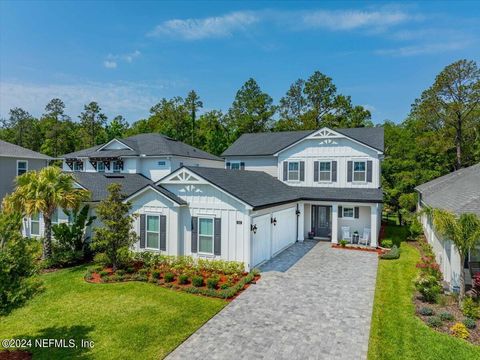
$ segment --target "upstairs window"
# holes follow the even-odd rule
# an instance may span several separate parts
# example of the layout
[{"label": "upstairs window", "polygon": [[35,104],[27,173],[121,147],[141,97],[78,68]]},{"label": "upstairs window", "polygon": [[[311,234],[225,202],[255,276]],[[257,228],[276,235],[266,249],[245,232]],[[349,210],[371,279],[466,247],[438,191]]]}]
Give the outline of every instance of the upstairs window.
[{"label": "upstairs window", "polygon": [[122,165],[120,161],[114,161],[113,164],[113,172],[116,173],[120,173],[122,169]]},{"label": "upstairs window", "polygon": [[105,172],[105,165],[103,161],[99,161],[98,163],[97,161],[97,172]]},{"label": "upstairs window", "polygon": [[83,162],[79,161],[75,161],[73,164],[73,171],[78,172],[83,171]]},{"label": "upstairs window", "polygon": [[299,181],[299,162],[289,162],[288,165],[288,181]]},{"label": "upstairs window", "polygon": [[28,170],[28,161],[17,161],[17,176],[19,176],[27,172]]},{"label": "upstairs window", "polygon": [[353,181],[356,182],[365,182],[366,180],[366,162],[364,161],[354,161],[353,164]]},{"label": "upstairs window", "polygon": [[231,162],[230,165],[230,169],[239,170],[240,170],[241,166],[240,167],[240,162]]},{"label": "upstairs window", "polygon": [[157,165],[161,167],[165,167],[166,165],[166,161],[159,161],[158,160]]},{"label": "upstairs window", "polygon": [[331,162],[329,161],[320,161],[319,164],[319,181],[324,182],[330,182],[331,180]]}]

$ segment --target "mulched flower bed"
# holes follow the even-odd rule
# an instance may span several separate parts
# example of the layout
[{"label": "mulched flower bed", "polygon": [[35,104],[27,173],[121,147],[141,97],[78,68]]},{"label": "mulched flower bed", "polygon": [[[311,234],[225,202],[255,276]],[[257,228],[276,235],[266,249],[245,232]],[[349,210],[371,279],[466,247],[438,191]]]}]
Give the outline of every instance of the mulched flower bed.
[{"label": "mulched flower bed", "polygon": [[[442,321],[440,326],[431,328],[437,331],[451,335],[452,335],[450,328],[457,322],[463,323],[465,317],[459,308],[457,300],[452,295],[442,295],[444,304],[432,304],[424,302],[421,299],[420,294],[416,293],[414,301],[417,316],[428,325],[428,320],[433,316],[440,316],[440,314],[447,312],[454,316],[454,320],[446,320]],[[476,345],[480,345],[480,320],[475,320],[476,326],[474,329],[468,329],[471,336],[466,340]],[[426,316],[419,313],[420,309],[425,307],[429,308],[433,310],[433,315],[429,316]]]},{"label": "mulched flower bed", "polygon": [[385,251],[381,249],[377,248],[362,247],[360,246],[350,245],[342,246],[338,244],[332,244],[332,248],[349,250],[353,250],[369,252],[374,252],[379,254],[380,255],[384,253]]},{"label": "mulched flower bed", "polygon": [[[195,294],[232,300],[241,292],[247,288],[251,284],[255,284],[260,278],[260,274],[256,271],[228,275],[204,271],[196,273],[185,281],[181,282],[181,272],[173,273],[172,269],[161,272],[157,270],[152,271],[148,271],[142,268],[142,264],[136,264],[133,268],[133,272],[127,273],[123,270],[115,272],[110,267],[88,271],[84,278],[88,282],[97,284],[102,283],[110,283],[132,281],[138,281],[147,282],[175,290],[187,292]],[[194,283],[194,277],[202,277],[202,285]],[[212,286],[208,284],[208,279],[216,278],[218,282]],[[173,279],[166,279],[166,274],[173,274]]]},{"label": "mulched flower bed", "polygon": [[0,351],[0,360],[28,360],[32,359],[32,355],[30,352],[17,350],[7,350],[3,351]]}]

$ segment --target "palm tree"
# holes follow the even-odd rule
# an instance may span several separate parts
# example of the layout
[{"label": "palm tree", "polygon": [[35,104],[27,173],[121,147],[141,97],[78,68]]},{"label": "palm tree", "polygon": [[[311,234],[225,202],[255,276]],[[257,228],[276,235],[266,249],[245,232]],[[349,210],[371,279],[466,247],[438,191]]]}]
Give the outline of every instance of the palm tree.
[{"label": "palm tree", "polygon": [[470,213],[465,213],[458,216],[448,211],[437,209],[433,209],[433,224],[438,233],[453,242],[460,256],[460,263],[462,268],[460,272],[460,292],[459,301],[461,302],[465,295],[465,275],[463,269],[463,265],[470,250],[474,248],[480,241],[480,219],[477,215]]},{"label": "palm tree", "polygon": [[43,242],[43,249],[42,258],[47,260],[51,255],[52,216],[57,208],[68,209],[73,209],[78,208],[81,202],[88,199],[89,193],[86,191],[75,187],[73,175],[62,172],[60,168],[52,166],[48,166],[38,171],[29,171],[22,175],[16,178],[16,188],[14,192],[6,197],[3,202],[3,206],[6,211],[13,212],[20,212],[25,216],[30,216],[36,214],[42,213],[45,226],[45,234]]}]

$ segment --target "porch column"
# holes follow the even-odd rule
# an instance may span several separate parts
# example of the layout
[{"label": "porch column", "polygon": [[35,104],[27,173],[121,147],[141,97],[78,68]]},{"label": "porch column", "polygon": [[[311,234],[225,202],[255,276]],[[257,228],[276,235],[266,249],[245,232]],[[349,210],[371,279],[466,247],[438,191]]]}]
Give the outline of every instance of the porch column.
[{"label": "porch column", "polygon": [[335,244],[339,243],[338,242],[338,204],[333,204],[332,207],[331,226],[331,242]]},{"label": "porch column", "polygon": [[305,229],[304,220],[304,203],[302,202],[303,203],[298,203],[298,208],[297,208],[300,213],[297,217],[297,226],[298,232],[297,237],[297,241],[303,242],[304,240],[304,234],[305,232],[304,227]]},{"label": "porch column", "polygon": [[379,232],[378,223],[378,204],[373,204],[375,205],[371,205],[371,222],[370,226],[371,230],[371,239],[370,246],[375,247],[377,247],[378,243],[378,230]]}]

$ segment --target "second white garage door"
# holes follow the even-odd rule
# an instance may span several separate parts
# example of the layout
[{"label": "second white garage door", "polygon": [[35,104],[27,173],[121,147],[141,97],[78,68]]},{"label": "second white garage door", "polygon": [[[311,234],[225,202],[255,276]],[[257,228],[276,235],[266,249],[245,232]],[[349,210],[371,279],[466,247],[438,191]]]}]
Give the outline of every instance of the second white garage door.
[{"label": "second white garage door", "polygon": [[296,241],[296,207],[291,208],[272,213],[273,220],[277,220],[272,227],[272,256],[276,255],[278,252],[282,250]]}]

